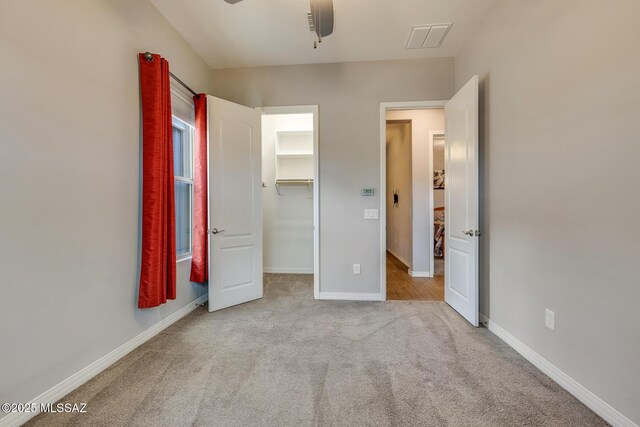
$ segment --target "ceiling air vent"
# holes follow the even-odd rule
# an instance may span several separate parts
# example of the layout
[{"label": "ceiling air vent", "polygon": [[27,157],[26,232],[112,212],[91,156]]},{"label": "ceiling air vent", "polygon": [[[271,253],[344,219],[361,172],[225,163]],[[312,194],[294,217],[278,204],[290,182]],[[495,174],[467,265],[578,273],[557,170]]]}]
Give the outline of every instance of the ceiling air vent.
[{"label": "ceiling air vent", "polygon": [[438,24],[436,25],[425,25],[412,27],[406,47],[408,49],[436,48],[440,47],[452,25],[453,24]]}]

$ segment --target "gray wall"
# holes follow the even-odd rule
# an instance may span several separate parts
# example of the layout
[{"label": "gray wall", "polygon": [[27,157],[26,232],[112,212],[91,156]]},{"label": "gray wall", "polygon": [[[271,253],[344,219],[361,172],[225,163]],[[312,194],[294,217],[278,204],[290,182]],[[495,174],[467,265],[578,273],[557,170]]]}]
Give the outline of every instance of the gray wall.
[{"label": "gray wall", "polygon": [[[279,106],[313,104],[319,104],[320,215],[321,273],[321,292],[379,293],[379,260],[380,240],[379,221],[363,220],[363,209],[379,207],[380,158],[379,111],[381,102],[449,99],[453,93],[453,72],[454,62],[452,58],[309,65],[219,70],[212,72],[213,95],[249,106]],[[370,185],[378,190],[375,197],[360,197],[360,188]],[[361,263],[362,275],[352,275],[353,263]]]},{"label": "gray wall", "polygon": [[211,71],[148,1],[113,0],[73,1],[0,1],[0,184],[0,339],[0,402],[26,402],[108,353],[204,293],[203,287],[188,282],[189,262],[178,264],[178,299],[159,308],[141,311],[136,308],[138,259],[140,131],[137,52],[147,50],[163,54],[170,62],[172,71],[198,90],[206,91]]},{"label": "gray wall", "polygon": [[[456,87],[460,87],[474,74],[481,76],[481,99],[484,109],[481,131],[483,177],[482,311],[495,322],[634,421],[640,424],[640,331],[638,266],[640,262],[640,183],[638,123],[639,116],[640,36],[640,3],[635,0],[604,2],[600,0],[524,0],[516,2],[499,1],[472,40],[463,48],[456,59]],[[545,307],[556,312],[556,333],[544,328]]]}]

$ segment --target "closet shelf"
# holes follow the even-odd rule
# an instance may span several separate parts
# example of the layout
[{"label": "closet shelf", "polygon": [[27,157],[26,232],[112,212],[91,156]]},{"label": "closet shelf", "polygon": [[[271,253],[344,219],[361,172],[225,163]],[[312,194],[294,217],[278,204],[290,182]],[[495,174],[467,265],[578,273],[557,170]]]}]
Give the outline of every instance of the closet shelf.
[{"label": "closet shelf", "polygon": [[277,153],[276,155],[277,157],[292,158],[311,158],[313,157],[313,153]]},{"label": "closet shelf", "polygon": [[278,194],[282,195],[280,188],[281,185],[307,185],[310,191],[313,183],[314,167],[314,158],[313,131],[308,130],[302,131],[276,131],[275,158],[275,184]]}]

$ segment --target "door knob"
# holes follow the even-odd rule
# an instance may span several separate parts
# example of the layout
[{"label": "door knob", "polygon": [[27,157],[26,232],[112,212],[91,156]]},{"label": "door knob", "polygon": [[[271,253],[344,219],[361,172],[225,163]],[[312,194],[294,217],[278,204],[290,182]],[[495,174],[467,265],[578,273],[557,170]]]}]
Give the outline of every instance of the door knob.
[{"label": "door knob", "polygon": [[474,234],[474,230],[469,230],[467,231],[463,231],[462,233],[469,236],[473,236]]},{"label": "door knob", "polygon": [[221,233],[225,231],[226,230],[218,230],[217,228],[213,228],[211,231],[211,233],[215,235]]}]

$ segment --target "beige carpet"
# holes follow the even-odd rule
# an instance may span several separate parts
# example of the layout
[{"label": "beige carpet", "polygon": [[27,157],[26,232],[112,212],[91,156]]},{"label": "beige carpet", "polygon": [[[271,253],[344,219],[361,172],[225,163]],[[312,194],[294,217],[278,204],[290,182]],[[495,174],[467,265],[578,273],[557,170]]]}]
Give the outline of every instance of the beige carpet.
[{"label": "beige carpet", "polygon": [[484,328],[474,329],[443,302],[346,302],[313,300],[312,276],[286,275],[266,275],[265,299],[214,313],[200,309],[180,321],[62,400],[66,402],[88,402],[87,414],[45,414],[33,419],[31,425],[44,426],[302,426],[313,425],[366,426],[585,426],[606,425],[601,419]]}]

